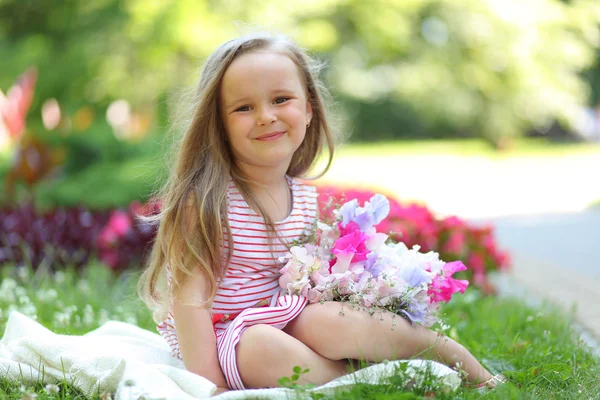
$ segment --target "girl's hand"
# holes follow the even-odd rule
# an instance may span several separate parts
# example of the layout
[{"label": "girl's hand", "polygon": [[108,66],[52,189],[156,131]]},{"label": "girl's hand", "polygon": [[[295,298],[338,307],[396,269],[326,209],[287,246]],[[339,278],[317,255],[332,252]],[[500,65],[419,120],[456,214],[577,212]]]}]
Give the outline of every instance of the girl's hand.
[{"label": "girl's hand", "polygon": [[229,391],[229,389],[228,388],[218,387],[217,386],[217,390],[213,394],[212,396],[216,396],[224,392]]}]

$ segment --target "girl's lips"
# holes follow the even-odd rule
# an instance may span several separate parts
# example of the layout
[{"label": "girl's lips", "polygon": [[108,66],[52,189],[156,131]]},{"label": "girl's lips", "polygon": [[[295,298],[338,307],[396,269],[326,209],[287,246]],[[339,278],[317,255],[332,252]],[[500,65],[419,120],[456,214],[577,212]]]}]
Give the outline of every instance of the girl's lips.
[{"label": "girl's lips", "polygon": [[285,131],[281,131],[283,132],[276,132],[264,135],[257,138],[255,139],[257,140],[264,141],[268,141],[275,140],[281,137],[285,134]]}]

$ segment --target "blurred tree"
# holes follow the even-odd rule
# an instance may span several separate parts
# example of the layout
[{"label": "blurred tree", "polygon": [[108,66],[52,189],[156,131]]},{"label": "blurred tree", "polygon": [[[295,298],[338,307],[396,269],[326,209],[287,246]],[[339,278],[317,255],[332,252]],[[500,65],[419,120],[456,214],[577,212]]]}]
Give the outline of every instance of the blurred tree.
[{"label": "blurred tree", "polygon": [[595,106],[600,105],[600,52],[597,52],[594,64],[584,72],[584,78],[590,86],[591,95],[590,98],[590,104]]},{"label": "blurred tree", "polygon": [[[134,106],[158,103],[173,89],[195,84],[201,60],[219,44],[257,26],[286,32],[330,63],[326,78],[345,109],[355,139],[364,140],[402,136],[479,135],[500,146],[515,136],[558,120],[566,124],[572,123],[588,99],[589,88],[580,73],[593,64],[600,41],[600,3],[595,0],[560,1],[556,0],[309,0],[298,2],[267,0],[53,0],[0,0],[0,87],[5,87],[28,66],[37,65],[40,72],[37,99],[32,108],[32,115],[38,115],[40,101],[53,96],[71,112],[89,103],[103,111],[113,99],[125,98]],[[233,22],[237,20],[249,21],[241,25]]]},{"label": "blurred tree", "polygon": [[[394,100],[409,105],[424,123],[423,130],[445,126],[455,133],[483,136],[498,146],[503,146],[513,137],[524,133],[532,127],[544,127],[556,119],[567,125],[575,122],[588,99],[589,88],[581,78],[580,72],[595,61],[595,50],[600,44],[600,3],[593,0],[572,1],[568,3],[552,0],[508,1],[428,0],[392,1],[379,0],[369,2],[345,1],[331,18],[340,33],[342,46],[335,53],[331,75],[337,90],[369,104],[384,100]],[[361,130],[356,132],[367,138],[374,133]]]}]

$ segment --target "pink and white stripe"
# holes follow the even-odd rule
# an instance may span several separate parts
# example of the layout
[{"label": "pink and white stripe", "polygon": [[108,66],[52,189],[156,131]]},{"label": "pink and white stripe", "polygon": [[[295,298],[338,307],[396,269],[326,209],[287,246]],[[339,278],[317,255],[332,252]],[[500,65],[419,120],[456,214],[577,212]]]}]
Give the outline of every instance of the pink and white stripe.
[{"label": "pink and white stripe", "polygon": [[[253,211],[244,200],[232,181],[230,181],[227,194],[228,204],[228,216],[234,245],[230,264],[216,294],[212,307],[212,314],[239,314],[233,321],[219,322],[215,325],[219,360],[230,389],[243,389],[244,387],[237,367],[235,347],[245,329],[256,324],[267,324],[281,329],[301,312],[307,302],[304,297],[283,295],[279,286],[279,270],[283,265],[277,259],[287,253],[287,246],[275,240],[270,247],[264,220]],[[291,213],[286,219],[275,224],[281,237],[288,244],[310,231],[318,214],[316,188],[287,177],[293,196],[293,205]],[[175,357],[181,358],[173,316],[170,312],[167,317],[157,328],[160,334],[167,340]],[[258,308],[251,307],[266,299],[270,306]],[[225,239],[224,247],[229,248],[229,243]]]}]

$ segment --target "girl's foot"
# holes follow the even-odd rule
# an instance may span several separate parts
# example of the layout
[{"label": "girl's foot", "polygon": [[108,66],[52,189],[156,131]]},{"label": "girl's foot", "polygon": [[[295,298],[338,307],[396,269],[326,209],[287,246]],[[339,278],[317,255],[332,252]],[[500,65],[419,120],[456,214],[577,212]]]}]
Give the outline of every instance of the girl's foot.
[{"label": "girl's foot", "polygon": [[470,385],[465,385],[467,386],[465,387],[478,389],[478,390],[483,392],[484,391],[493,389],[499,385],[507,382],[507,379],[501,374],[496,374],[486,381],[478,384]]}]

